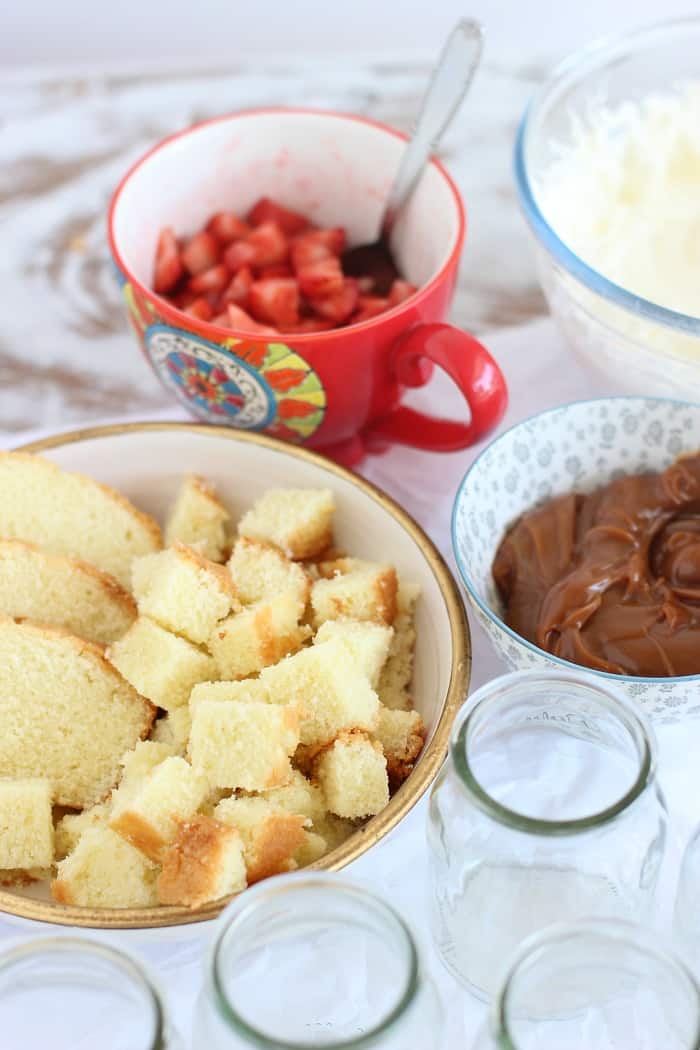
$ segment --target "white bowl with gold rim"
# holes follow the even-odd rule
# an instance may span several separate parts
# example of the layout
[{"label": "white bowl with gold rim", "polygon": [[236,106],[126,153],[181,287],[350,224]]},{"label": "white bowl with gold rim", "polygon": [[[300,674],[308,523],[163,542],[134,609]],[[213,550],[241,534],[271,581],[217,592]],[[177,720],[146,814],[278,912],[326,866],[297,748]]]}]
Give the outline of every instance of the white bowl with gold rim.
[{"label": "white bowl with gold rim", "polygon": [[[118,489],[138,506],[162,521],[184,474],[197,473],[211,480],[235,517],[270,487],[331,487],[336,498],[336,540],[340,546],[358,556],[392,562],[401,576],[421,586],[421,597],[416,610],[417,641],[413,687],[414,701],[428,728],[428,739],[414,770],[384,810],[361,827],[347,841],[312,866],[317,869],[338,870],[359,857],[395,828],[428,788],[444,759],[452,722],[467,692],[471,665],[471,644],[465,612],[453,577],[436,548],[412,518],[389,497],[363,479],[316,454],[261,435],[186,423],[131,423],[80,430],[51,437],[24,447],[39,453],[67,470],[81,472]],[[136,929],[172,926],[212,919],[228,901],[224,899],[194,910],[178,907],[103,909],[64,906],[52,901],[45,882],[26,887],[0,889],[0,911],[17,917],[75,926]]]}]

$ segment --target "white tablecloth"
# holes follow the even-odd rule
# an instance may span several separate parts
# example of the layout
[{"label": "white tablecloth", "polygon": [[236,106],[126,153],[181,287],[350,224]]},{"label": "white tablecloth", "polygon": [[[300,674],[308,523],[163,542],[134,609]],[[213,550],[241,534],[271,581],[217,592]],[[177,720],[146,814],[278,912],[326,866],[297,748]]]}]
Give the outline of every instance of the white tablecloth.
[{"label": "white tablecloth", "polygon": [[[448,1050],[467,1050],[486,1009],[463,991],[442,968],[430,944],[427,920],[427,873],[425,835],[426,802],[425,798],[391,835],[346,872],[388,897],[413,925],[420,939],[428,965],[440,988],[446,1009]],[[539,321],[527,326],[504,331],[484,340],[504,369],[510,387],[510,404],[502,428],[551,406],[607,393],[604,383],[580,368],[551,321]],[[363,473],[397,499],[421,523],[454,569],[449,528],[453,497],[462,476],[481,446],[458,453],[439,456],[399,447],[364,464]],[[700,819],[700,773],[695,755],[700,744],[700,720],[692,725],[659,728],[660,778],[671,816],[671,831],[655,921],[658,928],[670,933],[670,918],[681,851],[694,824]],[[189,1045],[192,1008],[201,981],[203,953],[211,933],[208,924],[166,931],[89,933],[138,953],[153,970],[164,989],[170,1015]],[[436,414],[457,415],[462,409],[460,396],[444,376],[436,376],[429,388],[412,393],[410,403]],[[504,670],[475,621],[471,618],[473,649],[472,690]],[[0,941],[56,932],[40,925],[0,918]],[[5,438],[4,446],[17,443]],[[166,418],[177,418],[175,410]],[[39,436],[33,432],[26,440]]]}]

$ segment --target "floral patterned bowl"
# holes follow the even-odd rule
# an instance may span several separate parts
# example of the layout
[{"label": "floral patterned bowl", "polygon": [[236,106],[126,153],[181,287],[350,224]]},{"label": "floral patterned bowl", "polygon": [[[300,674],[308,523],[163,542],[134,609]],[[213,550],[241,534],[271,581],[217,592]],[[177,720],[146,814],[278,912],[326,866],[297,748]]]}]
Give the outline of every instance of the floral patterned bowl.
[{"label": "floral patterned bowl", "polygon": [[[574,489],[585,493],[622,475],[664,469],[682,454],[700,450],[700,405],[671,400],[630,397],[612,397],[568,404],[542,413],[512,427],[489,444],[472,465],[460,485],[453,508],[452,537],[456,560],[471,606],[497,652],[511,668],[575,667],[570,662],[554,657],[518,635],[503,622],[501,605],[490,570],[498,545],[511,522],[539,502]],[[673,723],[685,716],[700,716],[700,675],[669,678],[643,678],[590,671],[593,676],[612,679],[658,723]]]}]

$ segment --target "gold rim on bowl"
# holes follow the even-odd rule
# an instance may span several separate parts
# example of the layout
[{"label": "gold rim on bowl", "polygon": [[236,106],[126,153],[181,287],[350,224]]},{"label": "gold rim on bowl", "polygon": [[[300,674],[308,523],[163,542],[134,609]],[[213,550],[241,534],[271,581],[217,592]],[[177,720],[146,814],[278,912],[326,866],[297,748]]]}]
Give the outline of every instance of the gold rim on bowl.
[{"label": "gold rim on bowl", "polygon": [[[79,442],[135,432],[176,431],[218,436],[226,440],[262,446],[310,463],[351,483],[383,508],[415,541],[431,569],[447,607],[452,643],[452,658],[450,680],[438,723],[414,770],[383,810],[338,847],[304,870],[337,871],[356,860],[397,826],[430,786],[445,758],[453,721],[467,693],[471,669],[471,639],[465,609],[455,581],[444,559],[422,528],[397,502],[370,482],[317,453],[264,435],[211,425],[174,422],[134,422],[82,428],[59,434],[20,446],[22,451],[38,453]],[[167,906],[116,909],[83,908],[27,898],[0,888],[0,911],[20,918],[80,927],[123,929],[158,928],[207,921],[216,918],[232,897],[227,897],[195,909]]]}]

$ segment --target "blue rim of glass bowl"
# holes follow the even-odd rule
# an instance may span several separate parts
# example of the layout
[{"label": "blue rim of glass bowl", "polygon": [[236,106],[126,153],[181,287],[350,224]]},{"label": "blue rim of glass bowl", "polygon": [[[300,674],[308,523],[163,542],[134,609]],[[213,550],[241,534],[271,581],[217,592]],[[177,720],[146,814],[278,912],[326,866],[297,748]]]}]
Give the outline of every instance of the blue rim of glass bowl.
[{"label": "blue rim of glass bowl", "polygon": [[487,444],[464,474],[456,493],[451,514],[451,539],[454,556],[463,585],[472,601],[490,621],[513,641],[535,655],[566,669],[586,673],[615,682],[633,685],[670,685],[676,683],[690,683],[700,681],[700,674],[681,676],[647,677],[628,675],[620,675],[583,667],[545,651],[520,635],[507,625],[480,595],[471,581],[471,575],[463,562],[457,541],[457,514],[468,480],[486,453],[505,437],[523,426],[540,418],[578,406],[614,402],[650,402],[656,404],[670,404],[700,412],[700,404],[679,399],[654,397],[620,395],[576,400],[535,413],[512,425]]},{"label": "blue rim of glass bowl", "polygon": [[628,52],[635,44],[668,31],[676,31],[692,27],[700,30],[700,16],[666,20],[628,34],[602,38],[579,50],[559,63],[533,97],[525,110],[516,135],[513,163],[516,186],[521,206],[528,222],[540,242],[563,268],[592,291],[637,315],[674,329],[700,337],[700,318],[674,311],[638,296],[605,277],[586,263],[563,242],[546,219],[535,198],[528,173],[525,153],[530,124],[554,87],[563,79],[578,79],[572,75],[579,71],[581,76],[601,68],[619,52]]}]

